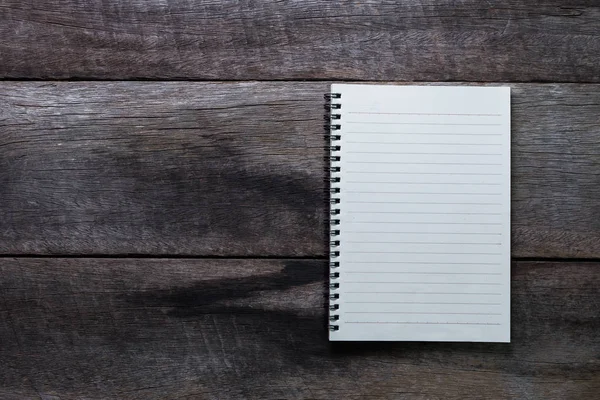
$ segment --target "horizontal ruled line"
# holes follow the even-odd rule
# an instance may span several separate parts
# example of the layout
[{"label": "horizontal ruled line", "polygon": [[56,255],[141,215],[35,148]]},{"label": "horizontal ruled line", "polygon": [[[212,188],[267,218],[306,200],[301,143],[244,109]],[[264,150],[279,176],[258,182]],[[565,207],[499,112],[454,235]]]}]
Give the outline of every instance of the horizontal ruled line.
[{"label": "horizontal ruled line", "polygon": [[502,215],[502,213],[492,213],[460,212],[408,212],[386,211],[348,211],[348,213],[357,214],[405,214],[430,215],[428,214],[435,215]]},{"label": "horizontal ruled line", "polygon": [[424,315],[472,315],[495,316],[499,316],[503,313],[479,313],[475,312],[473,313],[465,312],[467,313],[457,312],[406,312],[396,311],[392,312],[380,311],[371,311],[367,312],[357,311],[344,311],[345,314],[401,314]]},{"label": "horizontal ruled line", "polygon": [[502,146],[502,143],[447,143],[425,142],[399,142],[393,141],[395,142],[369,141],[349,141],[349,140],[344,143],[349,144],[366,144],[385,145],[389,144],[410,145],[442,145],[447,146],[445,145],[462,146]]},{"label": "horizontal ruled line", "polygon": [[400,156],[403,155],[442,155],[465,156],[502,156],[502,154],[494,153],[456,153],[424,152],[385,152],[363,151],[345,151],[344,154],[392,154]]},{"label": "horizontal ruled line", "polygon": [[403,302],[393,302],[371,301],[346,301],[345,304],[416,304],[427,305],[425,304],[432,305],[490,305],[499,306],[503,303],[477,303],[443,302],[409,302],[411,301]]},{"label": "horizontal ruled line", "polygon": [[406,224],[429,225],[488,225],[497,226],[504,225],[501,223],[491,223],[469,222],[424,222],[394,221],[349,221],[349,223],[361,223],[384,224]]},{"label": "horizontal ruled line", "polygon": [[470,282],[416,282],[394,281],[381,282],[373,281],[344,281],[344,284],[351,284],[349,283],[356,284],[415,284],[438,285],[471,285],[492,286],[501,286],[503,283],[492,283]]},{"label": "horizontal ruled line", "polygon": [[416,164],[421,165],[464,165],[464,166],[468,165],[489,166],[501,166],[503,163],[469,163],[459,162],[455,163],[435,162],[403,162],[371,161],[350,161],[346,164],[379,164],[408,165],[412,165]]},{"label": "horizontal ruled line", "polygon": [[358,124],[381,125],[412,125],[435,126],[503,126],[499,123],[439,123],[431,122],[433,123],[413,122],[386,122],[364,121],[344,121],[345,124]]},{"label": "horizontal ruled line", "polygon": [[459,172],[461,173],[455,172],[392,172],[386,171],[382,172],[366,171],[357,171],[347,170],[346,173],[367,174],[374,174],[372,173],[381,174],[406,175],[451,175],[464,176],[462,175],[469,176],[500,176],[504,174],[500,173],[471,173]]},{"label": "horizontal ruled line", "polygon": [[499,206],[503,204],[500,203],[485,203],[477,202],[479,203],[465,202],[410,202],[388,201],[347,201],[346,203],[374,204],[426,204],[449,205],[495,205]]},{"label": "horizontal ruled line", "polygon": [[503,275],[500,273],[474,272],[433,272],[411,271],[350,271],[344,270],[343,273],[354,274],[374,274],[378,273],[387,274],[412,274],[435,275],[483,275],[496,276]]},{"label": "horizontal ruled line", "polygon": [[497,295],[502,295],[502,293],[478,292],[402,292],[394,291],[390,292],[386,291],[344,291],[344,293],[361,294],[416,294],[439,295]]},{"label": "horizontal ruled line", "polygon": [[502,325],[499,323],[483,323],[451,322],[409,322],[401,321],[403,322],[383,321],[345,321],[346,324],[422,324],[420,325],[429,324],[436,324],[440,325],[444,324],[449,325]]},{"label": "horizontal ruled line", "polygon": [[429,251],[425,252],[409,252],[401,251],[403,252],[387,251],[374,251],[370,252],[366,251],[353,251],[347,250],[346,253],[361,254],[438,254],[461,255],[502,255],[502,253],[484,253],[462,252],[433,252]]},{"label": "horizontal ruled line", "polygon": [[464,116],[487,117],[500,117],[504,115],[500,114],[482,114],[460,113],[428,113],[406,112],[351,112],[353,111],[347,113],[350,114],[375,115],[419,115],[442,116]]},{"label": "horizontal ruled line", "polygon": [[405,261],[407,262],[395,261],[346,261],[345,264],[409,264],[442,265],[491,265],[498,266],[502,263],[478,262],[445,262],[441,263],[431,262],[411,262]]},{"label": "horizontal ruled line", "polygon": [[446,136],[450,136],[454,135],[459,136],[501,136],[501,133],[464,133],[444,132],[434,133],[412,132],[382,132],[360,131],[349,131],[344,134],[369,134],[369,135],[373,134],[394,135],[425,135]]},{"label": "horizontal ruled line", "polygon": [[390,232],[384,231],[345,231],[345,233],[371,233],[382,234],[386,233],[399,234],[441,234],[445,235],[449,234],[470,235],[502,235],[502,233],[486,232],[428,232],[415,232],[393,231],[388,231]]},{"label": "horizontal ruled line", "polygon": [[437,192],[414,192],[392,191],[365,191],[345,190],[344,193],[372,194],[417,194],[421,195],[425,194],[440,195],[488,195],[493,196],[502,195],[502,193],[481,193],[465,192],[459,193]]},{"label": "horizontal ruled line", "polygon": [[418,242],[396,241],[351,241],[345,240],[344,243],[348,243],[383,244],[425,244],[429,245],[433,244],[456,245],[501,245],[501,243],[480,242],[476,243],[454,242]]},{"label": "horizontal ruled line", "polygon": [[380,181],[344,181],[344,183],[349,183],[372,184],[401,184],[405,185],[410,184],[417,184],[422,185],[420,184],[439,185],[461,185],[482,186],[499,186],[503,183],[482,183],[476,182],[478,183],[460,182],[409,182],[387,181],[382,182]]}]

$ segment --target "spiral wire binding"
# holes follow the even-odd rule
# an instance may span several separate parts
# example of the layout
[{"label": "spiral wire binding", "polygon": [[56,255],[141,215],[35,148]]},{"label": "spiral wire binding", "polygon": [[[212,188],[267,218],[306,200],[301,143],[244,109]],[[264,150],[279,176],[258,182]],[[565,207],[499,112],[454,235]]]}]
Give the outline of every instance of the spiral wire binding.
[{"label": "spiral wire binding", "polygon": [[341,212],[339,206],[340,202],[341,162],[341,146],[338,144],[342,137],[337,133],[341,128],[340,122],[341,118],[341,114],[336,114],[334,110],[342,109],[340,101],[341,97],[340,93],[325,94],[325,126],[326,133],[325,137],[327,144],[327,153],[326,160],[329,164],[327,168],[328,176],[327,180],[329,184],[328,195],[329,213],[328,217],[329,221],[329,280],[328,287],[329,309],[329,331],[338,331],[340,326],[334,322],[339,321],[339,286],[340,273],[339,271],[340,263],[339,259],[340,255],[339,247],[340,243],[339,237],[340,231],[337,227],[340,223],[339,216]]}]

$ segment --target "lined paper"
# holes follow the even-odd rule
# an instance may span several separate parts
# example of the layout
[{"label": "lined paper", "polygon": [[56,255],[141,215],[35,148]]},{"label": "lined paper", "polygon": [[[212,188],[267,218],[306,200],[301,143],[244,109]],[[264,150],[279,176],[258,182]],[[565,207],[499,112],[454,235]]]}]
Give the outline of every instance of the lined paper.
[{"label": "lined paper", "polygon": [[339,263],[339,299],[331,301],[339,306],[338,330],[330,333],[330,340],[459,341],[510,342],[510,89],[505,87],[398,86],[334,84],[331,91],[343,95],[337,102],[343,106],[334,112],[340,115],[340,162],[341,172],[333,175],[340,178],[339,226]]}]

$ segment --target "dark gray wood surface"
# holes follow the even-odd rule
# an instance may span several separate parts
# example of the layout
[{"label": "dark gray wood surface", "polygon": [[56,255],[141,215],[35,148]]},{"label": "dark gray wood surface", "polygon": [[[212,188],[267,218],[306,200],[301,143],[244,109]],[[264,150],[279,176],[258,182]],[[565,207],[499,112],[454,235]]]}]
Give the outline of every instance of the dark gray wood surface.
[{"label": "dark gray wood surface", "polygon": [[[329,83],[135,83],[131,82],[35,83],[5,82],[0,88],[0,184],[1,253],[8,254],[148,254],[247,256],[324,256],[324,188],[323,93],[327,92]],[[600,92],[596,84],[512,84],[512,205],[513,257],[600,257]]]},{"label": "dark gray wood surface", "polygon": [[[0,0],[0,400],[201,399],[594,399],[600,391],[600,3],[596,0],[414,1],[121,0]],[[327,343],[324,303],[325,281],[323,94],[337,80],[509,85],[512,89],[512,344],[430,343]]]},{"label": "dark gray wood surface", "polygon": [[598,24],[600,9],[597,0],[485,1],[475,0],[453,1],[355,1],[341,0],[327,1],[305,0],[282,1],[98,0],[0,0],[0,76],[12,78],[161,79],[329,79],[435,81],[509,81],[600,82],[600,30]]},{"label": "dark gray wood surface", "polygon": [[434,399],[496,398],[509,399],[594,399],[600,389],[600,276],[597,263],[514,262],[512,270],[512,344],[429,343],[327,343],[323,293],[326,262],[314,260],[295,260],[49,259],[24,259],[2,258],[0,264],[3,286],[0,295],[0,383],[0,397],[7,399],[231,399],[357,399],[361,398]]}]

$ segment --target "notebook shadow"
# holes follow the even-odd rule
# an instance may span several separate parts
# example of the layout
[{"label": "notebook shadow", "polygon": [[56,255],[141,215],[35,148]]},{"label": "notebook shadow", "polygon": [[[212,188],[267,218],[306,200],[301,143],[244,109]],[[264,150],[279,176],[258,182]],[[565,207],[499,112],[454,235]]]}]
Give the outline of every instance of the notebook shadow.
[{"label": "notebook shadow", "polygon": [[[179,287],[127,295],[125,299],[128,303],[150,307],[167,308],[166,315],[170,318],[207,323],[211,325],[218,324],[221,331],[232,330],[232,324],[243,325],[243,341],[254,343],[267,354],[273,352],[290,364],[308,368],[316,362],[344,368],[349,358],[371,357],[383,355],[387,359],[407,359],[417,361],[429,353],[506,353],[508,346],[500,344],[472,343],[383,342],[328,342],[327,303],[325,299],[327,270],[326,263],[288,261],[279,272],[239,278],[229,278],[201,281],[186,287]],[[315,283],[320,283],[318,297],[324,300],[317,304],[302,304],[287,297],[290,289],[311,285],[309,290],[314,290]],[[262,305],[256,298],[266,294],[274,295],[276,307]],[[236,347],[232,345],[231,352]]]}]

